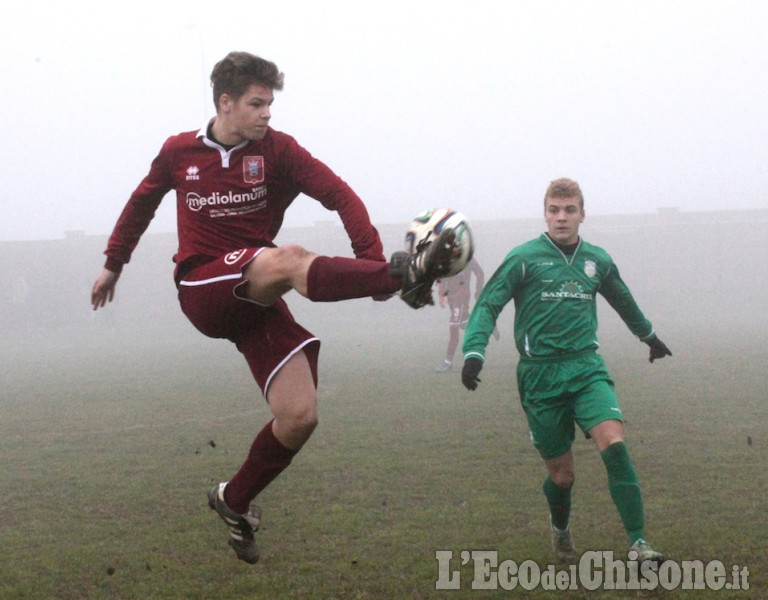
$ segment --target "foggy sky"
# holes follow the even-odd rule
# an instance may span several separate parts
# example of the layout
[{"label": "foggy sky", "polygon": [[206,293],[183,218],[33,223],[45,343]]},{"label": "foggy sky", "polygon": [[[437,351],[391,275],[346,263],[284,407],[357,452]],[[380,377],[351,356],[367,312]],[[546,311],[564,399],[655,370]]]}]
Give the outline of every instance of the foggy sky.
[{"label": "foggy sky", "polygon": [[[212,65],[231,50],[246,50],[275,61],[286,74],[286,88],[276,96],[271,126],[290,134],[352,185],[365,201],[374,223],[405,223],[424,207],[451,206],[478,220],[539,216],[544,189],[550,180],[565,175],[579,180],[585,193],[587,214],[650,213],[663,206],[689,211],[767,207],[768,140],[768,4],[759,0],[573,1],[377,2],[239,1],[216,6],[200,1],[139,2],[128,5],[78,1],[63,3],[31,2],[10,4],[0,24],[3,186],[0,240],[60,238],[68,229],[106,235],[167,136],[200,127],[214,113],[208,78]],[[287,215],[287,227],[336,218],[309,199],[299,198]],[[175,228],[174,202],[167,197],[150,229],[169,232]]]}]

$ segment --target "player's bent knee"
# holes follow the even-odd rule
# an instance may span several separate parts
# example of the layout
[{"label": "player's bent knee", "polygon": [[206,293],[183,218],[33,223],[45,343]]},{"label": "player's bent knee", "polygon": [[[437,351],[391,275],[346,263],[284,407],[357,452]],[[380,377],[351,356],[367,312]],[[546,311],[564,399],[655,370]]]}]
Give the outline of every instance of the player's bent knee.
[{"label": "player's bent knee", "polygon": [[310,414],[308,413],[293,418],[285,424],[288,437],[292,442],[295,447],[301,447],[311,437],[318,423],[317,413]]},{"label": "player's bent knee", "polygon": [[296,289],[302,295],[306,295],[306,273],[315,255],[298,245],[288,245],[288,246],[264,249],[255,259],[248,264],[244,271],[244,276],[249,281],[243,291],[248,299],[264,304],[271,304],[292,289]]},{"label": "player's bent knee", "polygon": [[247,277],[252,276],[258,277],[268,276],[275,278],[291,278],[295,272],[304,268],[315,255],[299,245],[288,245],[272,248],[265,248],[246,268],[245,273]]},{"label": "player's bent knee", "polygon": [[272,258],[279,264],[288,271],[294,271],[302,269],[315,255],[299,245],[292,244],[279,247],[273,249]]},{"label": "player's bent knee", "polygon": [[284,412],[280,416],[284,426],[292,432],[292,434],[301,437],[309,437],[316,427],[318,423],[318,416],[316,406],[314,402],[305,402],[307,403],[296,404]]},{"label": "player's bent knee", "polygon": [[292,427],[299,432],[304,433],[308,435],[312,433],[316,427],[319,421],[316,408],[314,406],[311,408],[294,414],[292,420]]},{"label": "player's bent knee", "polygon": [[564,488],[569,488],[574,484],[575,480],[575,474],[571,471],[563,471],[565,472],[560,472],[550,475],[553,482],[557,487]]},{"label": "player's bent knee", "polygon": [[555,485],[561,488],[568,488],[572,486],[575,480],[575,470],[571,454],[567,453],[560,457],[546,461],[548,473],[550,478]]}]

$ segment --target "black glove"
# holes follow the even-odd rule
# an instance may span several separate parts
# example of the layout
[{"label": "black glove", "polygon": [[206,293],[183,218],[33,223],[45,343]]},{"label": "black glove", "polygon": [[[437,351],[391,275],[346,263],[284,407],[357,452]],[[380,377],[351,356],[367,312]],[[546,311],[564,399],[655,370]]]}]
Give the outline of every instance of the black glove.
[{"label": "black glove", "polygon": [[660,359],[666,356],[672,356],[671,352],[668,348],[659,338],[655,336],[645,342],[650,348],[649,362],[653,363],[655,359]]},{"label": "black glove", "polygon": [[481,381],[478,376],[483,367],[483,361],[477,358],[471,357],[465,360],[462,370],[461,377],[463,385],[470,391],[474,391],[477,387],[478,383]]}]

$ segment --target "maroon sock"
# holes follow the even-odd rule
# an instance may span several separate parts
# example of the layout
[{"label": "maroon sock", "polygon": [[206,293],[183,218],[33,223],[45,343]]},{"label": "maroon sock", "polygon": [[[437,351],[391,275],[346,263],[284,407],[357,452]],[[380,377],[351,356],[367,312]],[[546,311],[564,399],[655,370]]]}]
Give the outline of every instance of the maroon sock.
[{"label": "maroon sock", "polygon": [[355,259],[343,257],[336,257],[318,256],[310,265],[307,276],[307,297],[311,300],[317,302],[327,302],[380,295],[391,294],[399,290],[401,286],[400,279],[391,277],[389,273],[390,268],[389,263],[364,259]]},{"label": "maroon sock", "polygon": [[252,444],[248,457],[237,473],[225,487],[224,500],[230,509],[239,514],[247,512],[250,502],[280,474],[291,462],[297,451],[286,448],[274,435],[272,428],[273,419],[259,433]]}]

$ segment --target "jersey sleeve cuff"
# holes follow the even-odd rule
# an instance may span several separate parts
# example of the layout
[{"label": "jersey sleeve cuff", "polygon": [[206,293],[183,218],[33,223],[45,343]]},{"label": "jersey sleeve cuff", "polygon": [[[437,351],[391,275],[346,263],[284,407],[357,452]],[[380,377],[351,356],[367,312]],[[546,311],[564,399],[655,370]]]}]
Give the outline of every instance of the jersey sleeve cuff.
[{"label": "jersey sleeve cuff", "polygon": [[110,256],[107,256],[104,266],[106,269],[115,273],[121,273],[123,267],[123,263],[116,259]]}]

